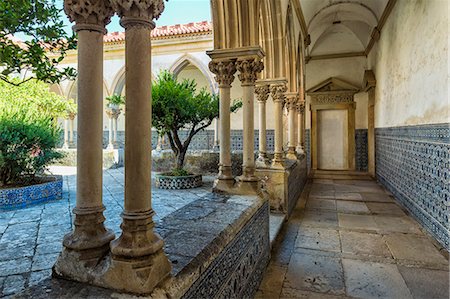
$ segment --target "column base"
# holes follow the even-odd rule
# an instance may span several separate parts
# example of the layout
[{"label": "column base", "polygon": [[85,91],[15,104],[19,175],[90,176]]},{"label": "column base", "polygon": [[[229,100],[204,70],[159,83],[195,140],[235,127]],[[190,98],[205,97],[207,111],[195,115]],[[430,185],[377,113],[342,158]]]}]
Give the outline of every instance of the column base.
[{"label": "column base", "polygon": [[115,148],[113,144],[111,143],[109,144],[108,145],[106,149],[109,150],[113,150]]},{"label": "column base", "polygon": [[88,208],[84,209],[76,208],[73,211],[75,215],[74,225],[75,227],[72,232],[64,236],[63,243],[64,247],[70,250],[82,252],[89,256],[93,255],[88,251],[99,252],[98,256],[102,256],[104,255],[100,249],[108,245],[115,237],[114,233],[110,230],[105,228],[104,224],[105,218],[103,215],[104,207],[98,207],[96,208]]},{"label": "column base", "polygon": [[297,160],[297,157],[296,148],[292,146],[290,146],[289,148],[288,146],[288,151],[286,157],[288,159],[293,160]]},{"label": "column base", "polygon": [[90,284],[122,292],[132,293],[138,295],[148,295],[154,290],[157,285],[170,276],[171,265],[167,257],[161,250],[151,255],[132,260],[124,259],[116,259],[108,254],[99,259],[82,260],[82,255],[78,252],[70,250],[64,249],[53,268],[53,276]]},{"label": "column base", "polygon": [[65,142],[62,147],[62,149],[69,149],[69,143]]},{"label": "column base", "polygon": [[269,159],[267,157],[266,153],[264,153],[260,152],[258,157],[255,161],[255,166],[258,168],[266,168],[270,167]]},{"label": "column base", "polygon": [[283,153],[275,153],[274,155],[274,159],[272,161],[271,168],[280,169],[284,169],[285,167],[285,160],[283,156]]},{"label": "column base", "polygon": [[220,176],[214,181],[213,190],[211,191],[221,193],[223,192],[226,193],[233,193],[234,190],[233,190],[235,183],[235,179],[233,178],[221,178]]},{"label": "column base", "polygon": [[152,219],[154,212],[152,209],[144,212],[126,212],[122,213],[122,218],[123,220],[121,225],[122,233],[119,238],[111,242],[111,252],[114,258],[116,257],[129,259],[138,258],[156,253],[162,249],[164,244],[160,236],[154,232],[154,223]]},{"label": "column base", "polygon": [[232,173],[232,167],[230,166],[224,166],[219,164],[219,172],[218,179],[221,180],[234,180],[234,177]]},{"label": "column base", "polygon": [[242,180],[238,178],[238,180],[233,191],[234,194],[249,195],[259,194],[260,192],[260,185],[258,180],[254,181],[248,181]]}]

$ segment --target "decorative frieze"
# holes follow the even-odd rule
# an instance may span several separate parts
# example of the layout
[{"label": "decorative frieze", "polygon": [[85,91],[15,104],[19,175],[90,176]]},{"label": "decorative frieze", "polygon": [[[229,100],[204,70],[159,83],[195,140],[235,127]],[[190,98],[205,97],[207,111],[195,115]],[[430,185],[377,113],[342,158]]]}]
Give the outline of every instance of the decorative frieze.
[{"label": "decorative frieze", "polygon": [[352,93],[340,93],[320,94],[315,94],[311,95],[311,100],[313,105],[316,104],[331,104],[348,103],[352,103],[354,100],[354,92]]}]

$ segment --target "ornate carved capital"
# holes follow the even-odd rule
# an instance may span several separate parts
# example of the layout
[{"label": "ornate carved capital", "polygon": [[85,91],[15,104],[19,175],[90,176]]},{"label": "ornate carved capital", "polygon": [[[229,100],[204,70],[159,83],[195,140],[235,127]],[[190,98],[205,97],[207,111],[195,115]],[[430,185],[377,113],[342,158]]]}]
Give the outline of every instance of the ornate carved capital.
[{"label": "ornate carved capital", "polygon": [[255,87],[255,92],[257,96],[257,101],[260,102],[266,102],[269,96],[270,90],[269,85],[259,85]]},{"label": "ornate carved capital", "polygon": [[256,58],[252,58],[248,59],[242,60],[237,61],[237,70],[239,70],[240,74],[238,75],[240,80],[243,85],[254,85],[255,82],[257,78],[257,74],[263,70],[264,69],[264,65],[262,61]]},{"label": "ornate carved capital", "polygon": [[270,86],[270,89],[272,97],[275,103],[276,102],[280,102],[284,103],[285,97],[285,92],[287,91],[287,87],[286,84],[282,83],[284,84],[275,84]]},{"label": "ornate carved capital", "polygon": [[298,95],[294,94],[293,94],[286,96],[286,108],[288,111],[292,109],[296,109]]},{"label": "ornate carved capital", "polygon": [[305,110],[305,102],[303,101],[299,101],[301,102],[297,102],[296,105],[297,113],[303,114]]},{"label": "ornate carved capital", "polygon": [[68,115],[69,120],[74,120],[76,115],[77,114],[73,112],[69,112]]},{"label": "ornate carved capital", "polygon": [[209,63],[209,67],[210,71],[216,75],[215,78],[216,81],[219,85],[219,87],[230,87],[232,82],[234,81],[234,75],[236,71],[236,67],[235,62],[234,60],[228,60],[224,61],[212,61]]},{"label": "ornate carved capital", "polygon": [[108,118],[117,119],[121,113],[121,108],[109,108],[105,109],[106,115],[107,113]]},{"label": "ornate carved capital", "polygon": [[153,19],[158,19],[164,9],[164,0],[110,0],[113,8],[121,18],[121,25],[126,28],[130,26],[141,26],[154,28],[155,26]]},{"label": "ornate carved capital", "polygon": [[110,4],[110,1],[100,0],[64,0],[64,11],[68,17],[71,22],[75,22],[74,31],[87,30],[92,30],[101,32],[106,34],[105,26],[109,23],[114,12]]}]

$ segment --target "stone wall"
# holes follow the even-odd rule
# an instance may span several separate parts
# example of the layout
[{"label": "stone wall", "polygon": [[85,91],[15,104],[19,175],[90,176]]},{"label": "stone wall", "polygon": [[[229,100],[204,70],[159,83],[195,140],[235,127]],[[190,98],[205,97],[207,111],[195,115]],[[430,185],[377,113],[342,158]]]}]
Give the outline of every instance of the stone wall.
[{"label": "stone wall", "polygon": [[377,178],[414,217],[448,250],[450,249],[449,242],[450,231],[449,229],[450,199],[450,123],[443,124],[395,127],[376,129],[376,172]]}]

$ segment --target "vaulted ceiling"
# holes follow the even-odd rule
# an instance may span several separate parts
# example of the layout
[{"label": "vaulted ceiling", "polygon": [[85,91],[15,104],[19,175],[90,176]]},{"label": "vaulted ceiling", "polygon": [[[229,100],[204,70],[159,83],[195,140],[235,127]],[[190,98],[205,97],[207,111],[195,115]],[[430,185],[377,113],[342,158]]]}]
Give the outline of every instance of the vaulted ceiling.
[{"label": "vaulted ceiling", "polygon": [[372,32],[378,23],[389,0],[292,0],[299,2],[311,41],[307,51],[309,56],[360,52],[364,52],[371,38]]}]

